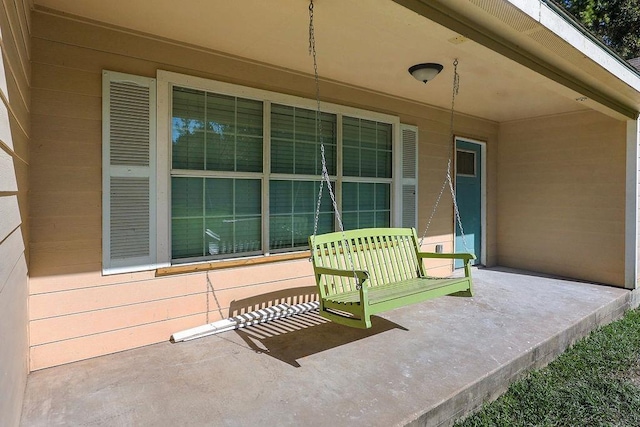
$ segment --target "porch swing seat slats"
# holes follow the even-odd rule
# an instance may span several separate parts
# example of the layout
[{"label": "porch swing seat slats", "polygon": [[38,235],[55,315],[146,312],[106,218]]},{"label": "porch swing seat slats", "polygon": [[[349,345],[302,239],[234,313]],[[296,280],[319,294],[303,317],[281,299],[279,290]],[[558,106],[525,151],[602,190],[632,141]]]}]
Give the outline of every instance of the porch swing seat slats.
[{"label": "porch swing seat slats", "polygon": [[[452,294],[468,296],[472,295],[471,271],[469,261],[476,258],[471,254],[447,254],[420,252],[415,229],[389,228],[371,228],[324,234],[309,237],[313,265],[320,298],[320,315],[337,323],[360,328],[369,328],[371,315],[440,296]],[[465,273],[464,277],[437,278],[426,276],[423,261],[428,258],[451,259],[463,259]]]},{"label": "porch swing seat slats", "polygon": [[[427,291],[433,291],[461,281],[456,278],[452,279],[448,278],[416,278],[374,287],[368,291],[368,304],[373,305],[396,299],[418,294]],[[360,296],[358,291],[352,291],[339,294],[335,294],[325,299],[328,301],[338,304],[360,304]]]}]

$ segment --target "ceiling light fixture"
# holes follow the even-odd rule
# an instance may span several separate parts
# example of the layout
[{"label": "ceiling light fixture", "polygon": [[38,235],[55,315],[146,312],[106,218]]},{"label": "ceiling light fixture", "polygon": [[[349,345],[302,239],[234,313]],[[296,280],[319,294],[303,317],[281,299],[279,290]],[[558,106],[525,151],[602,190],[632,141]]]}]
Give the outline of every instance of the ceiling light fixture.
[{"label": "ceiling light fixture", "polygon": [[434,78],[442,71],[443,67],[441,64],[433,63],[423,63],[421,64],[417,64],[409,68],[408,71],[416,80],[426,83]]}]

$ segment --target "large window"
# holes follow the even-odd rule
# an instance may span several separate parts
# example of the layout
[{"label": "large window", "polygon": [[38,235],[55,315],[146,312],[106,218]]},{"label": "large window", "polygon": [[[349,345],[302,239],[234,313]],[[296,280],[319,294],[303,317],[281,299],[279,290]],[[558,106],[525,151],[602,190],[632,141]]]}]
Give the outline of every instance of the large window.
[{"label": "large window", "polygon": [[321,140],[332,189],[346,229],[392,225],[393,199],[393,168],[394,120],[390,117],[353,109],[323,108],[320,116],[310,101],[261,91],[227,90],[195,85],[174,83],[169,85],[170,137],[171,147],[168,153],[170,167],[169,234],[170,241],[169,258],[175,262],[228,258],[307,249],[309,237],[316,226],[318,234],[337,230],[333,205],[326,181],[322,183],[323,192],[317,224],[315,218],[322,171]]},{"label": "large window", "polygon": [[186,259],[239,254],[256,254],[262,248],[261,219],[261,175],[254,177],[251,173],[261,173],[263,168],[263,106],[262,102],[178,87],[174,87],[172,95],[172,136],[171,221],[172,259]]}]

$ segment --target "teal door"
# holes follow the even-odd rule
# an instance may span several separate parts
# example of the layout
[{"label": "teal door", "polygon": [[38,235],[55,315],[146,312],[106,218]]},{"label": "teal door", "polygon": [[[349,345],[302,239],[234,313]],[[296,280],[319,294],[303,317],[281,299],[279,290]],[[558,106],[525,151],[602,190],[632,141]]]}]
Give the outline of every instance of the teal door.
[{"label": "teal door", "polygon": [[[476,260],[472,260],[472,264],[479,264],[481,259],[482,239],[482,176],[481,145],[461,140],[456,140],[456,198],[465,238],[456,220],[455,251],[460,252],[472,251],[476,256]],[[455,267],[460,268],[464,263],[460,260],[456,260]]]}]

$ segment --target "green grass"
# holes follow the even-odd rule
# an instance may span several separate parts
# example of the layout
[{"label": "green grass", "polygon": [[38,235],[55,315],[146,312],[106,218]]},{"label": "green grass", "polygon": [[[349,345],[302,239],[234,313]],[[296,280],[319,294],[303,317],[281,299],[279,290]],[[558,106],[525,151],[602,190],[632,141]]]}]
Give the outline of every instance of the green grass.
[{"label": "green grass", "polygon": [[578,342],[546,367],[530,373],[522,379],[512,384],[508,391],[494,402],[484,405],[480,411],[455,424],[460,427],[495,426],[640,426],[640,310],[633,310],[626,313],[624,318],[597,330]]}]

